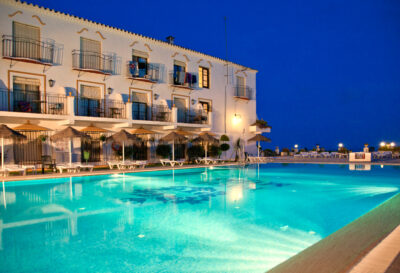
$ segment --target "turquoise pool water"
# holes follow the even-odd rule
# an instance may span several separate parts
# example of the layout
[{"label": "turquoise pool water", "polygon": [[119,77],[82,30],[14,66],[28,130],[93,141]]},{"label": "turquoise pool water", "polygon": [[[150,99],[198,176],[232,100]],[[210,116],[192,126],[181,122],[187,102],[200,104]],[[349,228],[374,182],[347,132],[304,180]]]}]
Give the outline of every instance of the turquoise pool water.
[{"label": "turquoise pool water", "polygon": [[264,272],[332,233],[375,207],[399,192],[400,184],[400,167],[375,166],[369,171],[350,171],[348,165],[269,164],[244,167],[222,167],[70,178],[2,183],[0,198],[0,272],[238,272]]}]

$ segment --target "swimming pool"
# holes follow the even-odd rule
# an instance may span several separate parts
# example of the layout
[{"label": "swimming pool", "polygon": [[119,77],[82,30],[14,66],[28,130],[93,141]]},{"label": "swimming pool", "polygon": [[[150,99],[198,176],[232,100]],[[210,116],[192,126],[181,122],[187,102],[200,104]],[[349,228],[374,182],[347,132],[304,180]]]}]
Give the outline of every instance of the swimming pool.
[{"label": "swimming pool", "polygon": [[350,171],[348,165],[264,164],[245,167],[219,167],[125,174],[78,177],[2,183],[0,207],[0,272],[7,272],[264,272],[332,233],[375,207],[399,192],[400,184],[400,168],[392,166],[372,166],[371,171]]}]

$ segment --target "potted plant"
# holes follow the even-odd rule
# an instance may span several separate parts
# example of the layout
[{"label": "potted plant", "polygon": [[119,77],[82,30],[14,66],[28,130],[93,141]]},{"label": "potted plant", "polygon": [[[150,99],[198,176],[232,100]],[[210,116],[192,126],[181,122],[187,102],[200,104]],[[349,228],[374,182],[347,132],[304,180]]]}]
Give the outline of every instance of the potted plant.
[{"label": "potted plant", "polygon": [[86,162],[87,165],[88,163],[88,161],[90,157],[90,151],[86,150],[84,150],[83,153],[83,157]]},{"label": "potted plant", "polygon": [[101,142],[102,140],[102,142],[106,141],[106,137],[103,133],[99,138]]},{"label": "potted plant", "polygon": [[38,138],[41,142],[45,142],[47,140],[48,136],[44,135],[40,135]]}]

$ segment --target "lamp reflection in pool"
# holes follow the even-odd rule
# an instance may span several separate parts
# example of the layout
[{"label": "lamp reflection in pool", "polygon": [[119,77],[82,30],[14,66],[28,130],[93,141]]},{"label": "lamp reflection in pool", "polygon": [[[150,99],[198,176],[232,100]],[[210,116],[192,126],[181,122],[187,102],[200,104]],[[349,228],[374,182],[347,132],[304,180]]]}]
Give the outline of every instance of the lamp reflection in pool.
[{"label": "lamp reflection in pool", "polygon": [[228,194],[228,199],[232,202],[236,202],[242,199],[243,197],[243,189],[242,185],[236,185],[229,189]]}]

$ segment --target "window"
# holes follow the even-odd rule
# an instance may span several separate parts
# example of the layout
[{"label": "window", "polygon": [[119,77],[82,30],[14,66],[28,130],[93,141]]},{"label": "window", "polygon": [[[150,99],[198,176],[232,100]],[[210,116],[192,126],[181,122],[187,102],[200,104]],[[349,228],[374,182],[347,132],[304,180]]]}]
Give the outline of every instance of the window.
[{"label": "window", "polygon": [[134,65],[133,73],[131,72],[132,75],[136,77],[139,77],[144,78],[147,74],[147,68],[148,68],[147,64],[148,64],[147,58],[140,57],[136,56],[132,56],[133,65]]},{"label": "window", "polygon": [[185,79],[186,65],[185,63],[178,61],[175,60],[174,63],[174,70],[173,74],[174,84],[177,85],[182,85],[185,83]]},{"label": "window", "polygon": [[137,120],[148,120],[148,96],[146,93],[136,92],[132,92],[132,119]]},{"label": "window", "polygon": [[86,69],[90,69],[101,70],[102,66],[101,57],[101,42],[99,41],[89,39],[81,37],[80,42],[80,68]]},{"label": "window", "polygon": [[199,87],[204,88],[209,88],[209,68],[201,67],[199,67]]},{"label": "window", "polygon": [[41,113],[41,107],[42,105],[40,89],[40,80],[33,78],[28,78],[17,76],[13,76],[13,88],[14,88],[13,92],[14,100],[13,98],[14,105],[14,109],[19,112],[26,112]]},{"label": "window", "polygon": [[40,28],[38,27],[28,25],[20,23],[13,21],[13,57],[21,57],[25,58],[36,59],[36,60],[40,59]]},{"label": "window", "polygon": [[203,111],[207,113],[210,112],[211,108],[210,107],[210,102],[200,101],[198,102],[201,104]]},{"label": "window", "polygon": [[84,84],[80,85],[80,96],[78,106],[79,109],[78,112],[80,116],[84,116],[99,117],[104,115],[104,109],[102,101],[102,91],[101,87],[97,86],[83,85]]}]

